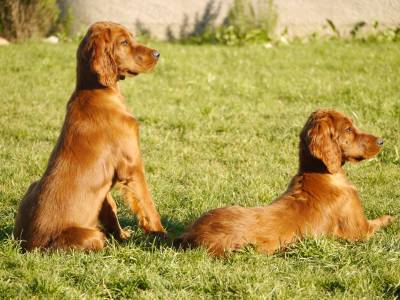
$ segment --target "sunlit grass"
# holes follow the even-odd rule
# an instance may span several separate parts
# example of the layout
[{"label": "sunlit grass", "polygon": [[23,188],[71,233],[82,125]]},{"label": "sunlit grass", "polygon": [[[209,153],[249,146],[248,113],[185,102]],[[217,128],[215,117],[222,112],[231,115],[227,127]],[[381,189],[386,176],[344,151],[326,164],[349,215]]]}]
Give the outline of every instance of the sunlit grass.
[{"label": "sunlit grass", "polygon": [[[185,225],[208,209],[233,204],[249,206],[264,205],[283,192],[297,168],[297,148],[299,131],[310,113],[318,107],[335,108],[351,116],[359,127],[385,138],[385,148],[377,158],[357,165],[346,165],[349,179],[359,188],[367,216],[371,218],[384,214],[399,215],[400,181],[400,64],[399,45],[395,43],[368,44],[333,42],[317,42],[307,45],[297,44],[271,49],[258,45],[242,47],[192,46],[153,44],[162,53],[160,64],[153,73],[124,81],[121,86],[128,105],[141,124],[141,145],[148,178],[155,202],[171,235],[180,233]],[[33,43],[0,48],[0,296],[6,298],[147,298],[186,299],[239,297],[243,298],[369,298],[393,298],[400,295],[400,240],[398,223],[377,234],[370,241],[356,244],[330,239],[308,240],[291,248],[287,252],[268,257],[247,249],[227,259],[215,260],[199,249],[186,252],[178,252],[165,245],[159,246],[146,239],[125,207],[119,202],[121,223],[132,228],[134,232],[132,239],[122,244],[111,241],[103,252],[94,254],[80,253],[22,254],[10,238],[17,205],[30,183],[41,176],[61,126],[67,101],[74,87],[76,44],[45,45]]]}]

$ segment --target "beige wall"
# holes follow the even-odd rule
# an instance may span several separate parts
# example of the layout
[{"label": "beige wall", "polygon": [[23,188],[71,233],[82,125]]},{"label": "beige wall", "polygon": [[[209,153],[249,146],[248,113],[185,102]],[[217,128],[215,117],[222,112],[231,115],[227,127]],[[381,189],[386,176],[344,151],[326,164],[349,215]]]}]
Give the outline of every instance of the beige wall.
[{"label": "beige wall", "polygon": [[279,30],[288,27],[290,33],[297,35],[301,35],[305,33],[311,33],[321,29],[326,23],[326,19],[332,20],[339,30],[348,32],[348,29],[352,27],[356,23],[360,21],[364,21],[370,24],[376,20],[382,24],[388,26],[400,26],[400,0],[285,0],[277,0],[275,2],[278,8],[279,16]]},{"label": "beige wall", "polygon": [[[74,17],[74,32],[84,32],[88,25],[99,20],[111,20],[124,24],[134,31],[138,23],[150,30],[152,35],[161,38],[166,38],[168,30],[177,36],[184,27],[186,32],[192,31],[195,24],[202,25],[201,21],[207,22],[206,16],[217,14],[217,22],[221,22],[226,15],[233,0],[108,0],[61,0],[61,2],[70,6]],[[302,35],[321,30],[326,23],[326,19],[331,19],[339,29],[345,32],[358,21],[364,21],[371,23],[376,20],[381,24],[389,26],[400,25],[400,0],[274,0],[278,15],[277,33],[282,32],[286,27],[291,35]]]}]

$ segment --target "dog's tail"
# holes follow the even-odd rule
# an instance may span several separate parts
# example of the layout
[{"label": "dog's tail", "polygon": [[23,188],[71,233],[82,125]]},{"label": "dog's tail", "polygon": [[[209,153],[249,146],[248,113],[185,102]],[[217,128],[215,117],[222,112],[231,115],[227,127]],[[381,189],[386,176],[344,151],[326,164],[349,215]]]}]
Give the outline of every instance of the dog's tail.
[{"label": "dog's tail", "polygon": [[176,250],[182,249],[184,250],[192,248],[193,243],[192,243],[191,239],[186,235],[188,234],[182,234],[182,235],[177,237],[172,240],[172,245]]}]

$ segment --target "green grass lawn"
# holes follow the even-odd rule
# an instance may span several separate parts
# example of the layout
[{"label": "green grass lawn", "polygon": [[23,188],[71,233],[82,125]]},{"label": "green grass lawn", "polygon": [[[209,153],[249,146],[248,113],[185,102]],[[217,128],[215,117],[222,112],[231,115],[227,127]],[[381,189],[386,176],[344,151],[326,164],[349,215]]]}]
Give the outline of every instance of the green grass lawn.
[{"label": "green grass lawn", "polygon": [[[297,44],[270,49],[257,45],[239,48],[214,46],[186,46],[161,43],[151,45],[160,50],[162,58],[154,73],[123,81],[121,86],[129,107],[141,123],[141,147],[151,191],[166,227],[172,236],[179,234],[185,226],[208,209],[228,205],[258,206],[267,204],[284,191],[298,164],[297,149],[299,132],[311,112],[319,107],[335,108],[351,116],[360,128],[385,138],[385,148],[377,158],[354,165],[346,165],[347,175],[359,190],[367,217],[372,218],[385,214],[400,215],[400,55],[398,43],[367,44],[336,42],[315,42],[307,45]],[[291,248],[287,252],[267,257],[247,249],[226,259],[213,259],[200,249],[183,252],[152,242],[136,227],[136,220],[123,205],[118,192],[113,192],[119,203],[121,223],[133,230],[132,239],[122,244],[110,241],[104,251],[97,253],[21,253],[11,236],[17,205],[30,183],[41,176],[62,124],[66,103],[74,88],[76,43],[49,45],[30,43],[0,48],[0,298],[144,298],[186,299],[215,298],[356,298],[375,299],[400,297],[400,227],[399,222],[378,233],[370,241],[354,244],[332,239],[308,240]]]}]

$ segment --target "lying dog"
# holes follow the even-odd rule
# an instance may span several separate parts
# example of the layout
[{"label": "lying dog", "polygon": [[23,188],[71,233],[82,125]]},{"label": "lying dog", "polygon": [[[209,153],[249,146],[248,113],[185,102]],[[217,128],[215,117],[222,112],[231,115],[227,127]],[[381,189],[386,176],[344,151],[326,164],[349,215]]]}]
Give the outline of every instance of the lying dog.
[{"label": "lying dog", "polygon": [[248,244],[254,245],[259,252],[271,254],[304,237],[326,235],[339,237],[349,241],[355,241],[369,238],[375,231],[393,221],[394,217],[386,215],[373,220],[367,220],[364,214],[356,188],[347,180],[342,165],[347,161],[357,162],[375,156],[380,150],[383,144],[383,139],[362,132],[353,125],[351,120],[339,112],[332,110],[319,110],[311,114],[300,135],[300,164],[298,173],[292,180],[286,192],[269,205],[263,207],[247,208],[236,206],[215,209],[206,213],[191,225],[183,235],[174,240],[174,244],[184,247],[204,246],[211,255],[220,256],[228,254],[231,250],[238,249]]},{"label": "lying dog", "polygon": [[[109,192],[117,182],[125,189],[124,200],[138,216],[141,227],[147,232],[165,233],[159,214],[155,208],[144,175],[144,169],[139,150],[139,124],[128,111],[118,85],[118,81],[128,75],[135,75],[152,70],[158,61],[159,52],[136,43],[131,33],[124,27],[118,24],[109,22],[99,22],[92,25],[78,48],[77,55],[77,79],[76,88],[68,103],[66,117],[58,140],[49,160],[47,168],[41,179],[30,186],[19,208],[14,230],[14,237],[21,241],[22,248],[29,250],[36,248],[45,249],[65,249],[70,248],[90,250],[101,250],[104,246],[105,234],[112,234],[118,239],[128,238],[128,233],[120,228],[116,213],[116,205]],[[101,224],[103,230],[98,229]]]}]

